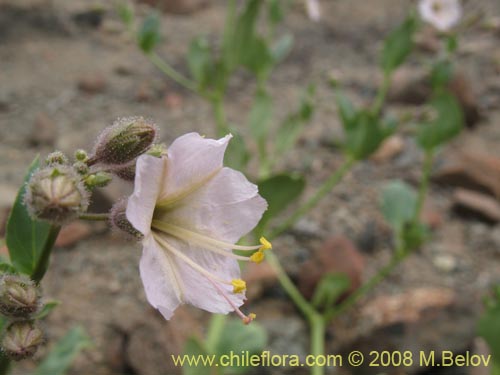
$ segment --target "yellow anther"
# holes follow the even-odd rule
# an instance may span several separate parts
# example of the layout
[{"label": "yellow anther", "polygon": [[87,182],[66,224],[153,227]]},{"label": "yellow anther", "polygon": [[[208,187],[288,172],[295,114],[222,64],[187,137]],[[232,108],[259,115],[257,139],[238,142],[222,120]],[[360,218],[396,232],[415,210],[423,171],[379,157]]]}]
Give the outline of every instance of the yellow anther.
[{"label": "yellow anther", "polygon": [[234,279],[230,282],[233,286],[233,293],[241,293],[246,290],[246,283],[244,280],[238,279]]},{"label": "yellow anther", "polygon": [[272,245],[265,237],[261,237],[260,240],[261,245],[262,245],[259,249],[260,251],[272,249]]},{"label": "yellow anther", "polygon": [[257,264],[261,263],[264,259],[264,254],[262,250],[259,250],[250,256],[250,260],[253,262],[257,263]]},{"label": "yellow anther", "polygon": [[256,320],[256,314],[254,313],[250,313],[249,315],[242,319],[244,324],[247,325],[253,321],[255,318]]}]

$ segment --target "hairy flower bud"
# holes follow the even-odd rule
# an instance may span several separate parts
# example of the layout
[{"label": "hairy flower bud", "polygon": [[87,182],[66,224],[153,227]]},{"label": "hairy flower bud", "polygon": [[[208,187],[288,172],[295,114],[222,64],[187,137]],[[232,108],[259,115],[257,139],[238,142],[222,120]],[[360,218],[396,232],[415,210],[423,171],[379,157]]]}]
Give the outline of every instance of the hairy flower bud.
[{"label": "hairy flower bud", "polygon": [[76,173],[77,173],[80,175],[85,175],[89,173],[89,168],[86,163],[85,163],[81,161],[78,161],[73,164],[73,167]]},{"label": "hairy flower bud", "polygon": [[38,310],[40,306],[40,295],[39,290],[35,283],[26,276],[5,274],[0,279],[0,313],[11,318],[27,318]]},{"label": "hairy flower bud", "polygon": [[40,219],[59,224],[66,222],[74,218],[81,213],[86,211],[89,203],[89,194],[80,180],[80,178],[70,166],[53,166],[38,170],[31,177],[27,185],[24,201],[29,211],[34,218]]},{"label": "hairy flower bud", "polygon": [[86,151],[82,149],[79,149],[75,151],[75,158],[76,160],[81,162],[85,162],[88,160],[88,156]]},{"label": "hairy flower bud", "polygon": [[84,183],[87,188],[91,190],[97,187],[104,187],[108,185],[112,180],[112,175],[106,172],[98,172],[88,176],[84,179]]},{"label": "hairy flower bud", "polygon": [[10,324],[7,328],[1,344],[4,353],[10,358],[17,361],[31,357],[35,354],[38,348],[43,342],[43,332],[31,321],[18,321]]},{"label": "hairy flower bud", "polygon": [[137,240],[141,240],[143,237],[142,233],[135,229],[127,218],[126,215],[127,199],[123,199],[114,204],[110,212],[110,221],[112,226],[117,229],[130,235]]},{"label": "hairy flower bud", "polygon": [[45,161],[47,165],[63,165],[69,163],[68,159],[65,154],[60,151],[54,151],[48,155]]},{"label": "hairy flower bud", "polygon": [[105,129],[98,138],[97,142],[92,155],[88,161],[89,166],[98,163],[117,165],[125,164],[135,159],[146,151],[152,145],[155,140],[157,132],[156,126],[141,117],[131,117],[117,120],[113,125]]}]

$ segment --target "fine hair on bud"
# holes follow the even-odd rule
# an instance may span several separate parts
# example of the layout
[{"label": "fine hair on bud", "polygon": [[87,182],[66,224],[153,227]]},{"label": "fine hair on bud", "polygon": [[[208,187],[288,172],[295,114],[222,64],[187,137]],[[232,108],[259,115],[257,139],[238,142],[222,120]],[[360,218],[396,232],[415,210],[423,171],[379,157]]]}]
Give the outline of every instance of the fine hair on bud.
[{"label": "fine hair on bud", "polygon": [[142,233],[135,229],[126,216],[127,198],[123,198],[115,203],[112,208],[110,212],[110,222],[112,227],[117,230],[121,233],[125,233],[129,235],[128,236],[137,240],[141,240],[143,237]]},{"label": "fine hair on bud", "polygon": [[45,160],[46,164],[50,166],[57,165],[64,165],[69,163],[69,161],[66,155],[60,151],[54,151],[47,156]]},{"label": "fine hair on bud", "polygon": [[123,166],[117,167],[109,171],[118,177],[126,181],[135,181],[136,162],[135,160],[130,163]]},{"label": "fine hair on bud", "polygon": [[24,198],[24,202],[29,212],[34,218],[47,221],[56,224],[62,224],[68,222],[87,210],[89,203],[89,194],[77,173],[70,166],[57,166],[44,167],[36,171],[31,177],[26,186],[26,192]]},{"label": "fine hair on bud", "polygon": [[36,325],[34,321],[28,321],[15,321],[10,324],[5,331],[1,344],[3,352],[11,359],[17,361],[24,359],[33,357],[39,347],[44,342],[43,333]]},{"label": "fine hair on bud", "polygon": [[89,166],[99,163],[111,165],[121,165],[129,163],[148,150],[155,141],[157,136],[157,127],[152,122],[140,117],[119,118],[112,126],[106,128],[99,136],[93,151],[87,162]]},{"label": "fine hair on bud", "polygon": [[41,306],[40,299],[40,291],[38,286],[30,279],[24,275],[5,274],[0,277],[0,313],[10,318],[21,318],[26,319],[38,311]]}]

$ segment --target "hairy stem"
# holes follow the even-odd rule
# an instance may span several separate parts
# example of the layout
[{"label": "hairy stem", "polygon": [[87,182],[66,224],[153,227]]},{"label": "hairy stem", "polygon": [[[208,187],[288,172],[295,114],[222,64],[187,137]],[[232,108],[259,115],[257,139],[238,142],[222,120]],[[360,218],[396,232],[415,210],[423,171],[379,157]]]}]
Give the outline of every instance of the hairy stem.
[{"label": "hairy stem", "polygon": [[430,178],[434,156],[434,151],[430,150],[425,153],[425,157],[424,162],[422,168],[422,175],[421,182],[419,187],[417,205],[416,207],[414,221],[418,222],[424,205],[426,196],[428,191],[428,186]]},{"label": "hairy stem", "polygon": [[160,71],[180,85],[191,91],[195,93],[203,96],[199,91],[196,83],[192,81],[178,72],[164,60],[155,52],[153,52],[146,54],[148,58]]},{"label": "hairy stem", "polygon": [[222,136],[226,135],[229,131],[229,127],[227,123],[223,99],[222,95],[217,95],[212,98],[211,103],[216,125],[216,130],[217,136]]},{"label": "hairy stem", "polygon": [[379,116],[385,102],[390,85],[391,81],[391,74],[389,73],[384,73],[383,81],[378,91],[372,107],[372,112],[375,116]]}]

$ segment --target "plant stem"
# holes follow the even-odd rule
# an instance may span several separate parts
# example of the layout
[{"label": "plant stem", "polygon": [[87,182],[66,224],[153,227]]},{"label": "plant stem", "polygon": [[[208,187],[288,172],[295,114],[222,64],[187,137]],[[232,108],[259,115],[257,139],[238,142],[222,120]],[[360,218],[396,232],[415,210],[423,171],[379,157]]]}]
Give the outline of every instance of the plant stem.
[{"label": "plant stem", "polygon": [[229,128],[226,120],[226,116],[225,112],[223,99],[222,95],[215,95],[211,101],[212,109],[214,116],[216,124],[216,130],[217,136],[224,136],[229,132]]},{"label": "plant stem", "polygon": [[[309,321],[311,332],[311,354],[317,358],[320,356],[324,355],[325,349],[325,321],[319,313],[315,312],[313,315],[309,316]],[[320,366],[315,366],[311,368],[311,375],[324,375],[324,367]]]},{"label": "plant stem", "polygon": [[31,275],[31,279],[37,283],[41,281],[48,267],[49,262],[51,253],[55,242],[61,228],[62,227],[53,225],[50,229],[44,248],[43,248],[35,268]]},{"label": "plant stem", "polygon": [[303,216],[316,206],[323,197],[332,190],[332,189],[343,177],[351,168],[355,160],[351,158],[349,158],[331,175],[308,201],[301,206],[279,226],[271,232],[270,238],[274,238],[288,229],[292,226]]},{"label": "plant stem", "polygon": [[363,296],[370,291],[388,276],[401,262],[404,259],[408,256],[409,252],[401,249],[394,253],[389,263],[382,268],[372,277],[365,283],[348,297],[339,305],[325,314],[325,321],[329,321],[336,317],[351,307]]},{"label": "plant stem", "polygon": [[209,353],[215,353],[216,347],[219,341],[225,325],[226,316],[222,314],[213,314],[211,318],[206,341],[206,348]]},{"label": "plant stem", "polygon": [[170,78],[182,86],[191,91],[195,93],[204,96],[199,91],[196,83],[192,81],[178,72],[164,60],[155,52],[151,52],[146,55],[153,64],[161,71]]},{"label": "plant stem", "polygon": [[382,109],[390,86],[391,80],[391,74],[389,73],[384,73],[383,81],[378,91],[372,107],[372,112],[375,116],[379,115]]},{"label": "plant stem", "polygon": [[109,214],[107,213],[87,213],[79,215],[79,219],[83,220],[92,221],[108,221],[109,219]]},{"label": "plant stem", "polygon": [[430,178],[434,156],[434,150],[428,150],[425,154],[424,162],[422,168],[422,175],[421,182],[419,187],[417,205],[416,207],[414,221],[418,222],[424,205],[426,196],[428,191],[428,186]]}]

